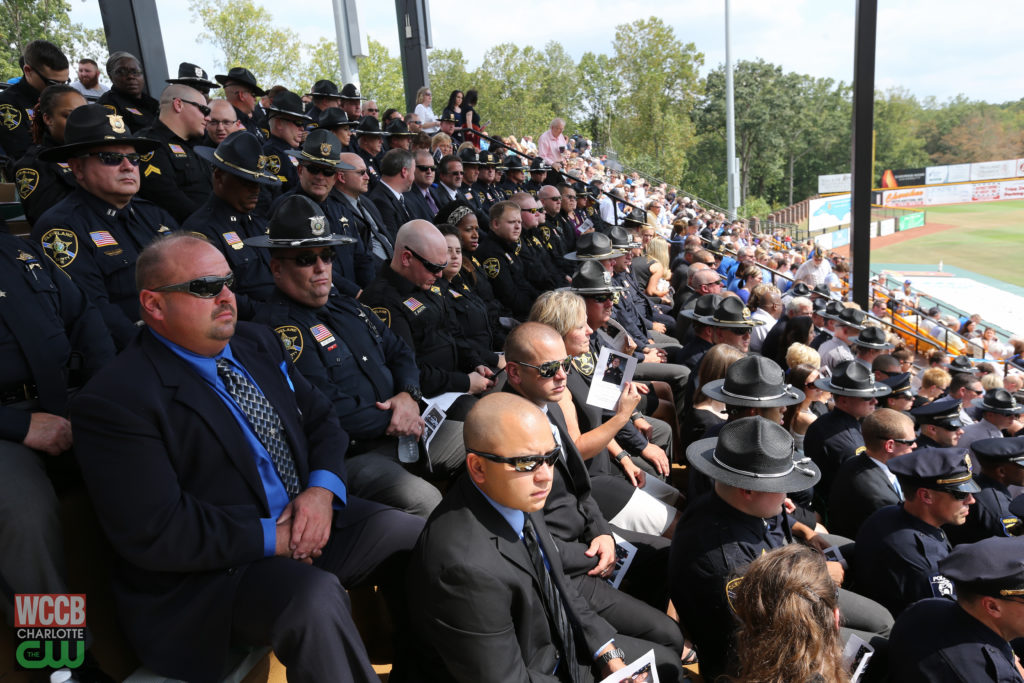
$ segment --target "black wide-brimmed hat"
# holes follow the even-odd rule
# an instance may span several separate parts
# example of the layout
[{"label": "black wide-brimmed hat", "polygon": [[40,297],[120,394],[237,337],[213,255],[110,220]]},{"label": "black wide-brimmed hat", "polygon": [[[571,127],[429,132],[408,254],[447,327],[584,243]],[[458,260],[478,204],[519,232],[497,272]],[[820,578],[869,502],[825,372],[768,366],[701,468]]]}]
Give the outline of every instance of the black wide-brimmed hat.
[{"label": "black wide-brimmed hat", "polygon": [[988,391],[982,398],[974,399],[971,403],[972,406],[978,408],[984,412],[991,412],[1004,415],[1017,415],[1024,412],[1024,406],[1017,402],[1013,394],[1002,388],[997,388]]},{"label": "black wide-brimmed hat", "polygon": [[541,157],[535,157],[530,164],[530,172],[548,172],[554,169]]},{"label": "black wide-brimmed hat", "polygon": [[853,360],[839,363],[833,370],[831,376],[827,378],[823,377],[813,382],[817,388],[835,395],[862,398],[875,398],[887,395],[893,391],[890,387],[874,380],[873,372],[860,362]]},{"label": "black wide-brimmed hat", "polygon": [[281,185],[280,179],[266,168],[267,160],[262,151],[262,143],[254,134],[241,130],[230,134],[215,148],[200,146],[195,147],[196,154],[217,168],[243,179],[270,186]]},{"label": "black wide-brimmed hat", "polygon": [[178,78],[166,79],[167,84],[175,84],[186,85],[206,94],[213,89],[219,87],[218,83],[210,80],[206,71],[199,66],[182,61],[179,65]]},{"label": "black wide-brimmed hat", "polygon": [[703,316],[699,320],[702,324],[722,328],[749,328],[764,325],[764,321],[752,317],[750,310],[738,297],[730,296],[724,296],[711,315]]},{"label": "black wide-brimmed hat", "polygon": [[249,70],[242,67],[235,67],[230,69],[226,75],[216,75],[215,80],[222,85],[240,84],[249,87],[257,95],[262,97],[267,94],[258,84],[254,76]]},{"label": "black wide-brimmed hat", "polygon": [[[647,225],[647,212],[638,208],[637,209],[633,209],[627,214],[625,216],[622,223],[627,226],[632,226],[636,227],[640,226]],[[720,251],[712,253],[721,253]]]},{"label": "black wide-brimmed hat", "polygon": [[347,114],[341,109],[336,107],[332,107],[322,111],[316,124],[317,128],[332,130],[339,127],[346,126],[351,128],[358,125],[358,121],[349,119]]},{"label": "black wide-brimmed hat", "polygon": [[794,297],[810,297],[811,291],[804,282],[797,282],[790,287],[789,293]]},{"label": "black wide-brimmed hat", "polygon": [[65,126],[64,144],[46,149],[40,152],[38,156],[40,160],[61,162],[86,152],[92,148],[107,145],[130,145],[140,154],[151,152],[160,146],[160,142],[133,136],[121,116],[100,104],[88,104],[74,109],[67,118]]},{"label": "black wide-brimmed hat", "polygon": [[613,283],[610,272],[599,263],[591,260],[582,263],[572,277],[572,283],[568,290],[581,295],[602,294],[620,292],[623,288]]},{"label": "black wide-brimmed hat", "polygon": [[937,447],[917,448],[909,453],[892,458],[886,463],[889,470],[903,483],[911,483],[919,487],[950,492],[977,493],[982,489],[973,479],[971,470],[972,464],[966,448],[954,447],[947,448]]},{"label": "black wide-brimmed hat", "polygon": [[948,369],[950,373],[957,373],[955,372],[970,374],[974,374],[975,370],[972,362],[968,356],[963,355],[959,355],[948,364]]},{"label": "black wide-brimmed hat", "polygon": [[388,137],[389,133],[382,131],[380,124],[377,118],[372,116],[364,116],[359,121],[354,131],[360,136],[375,136]]},{"label": "black wide-brimmed hat", "polygon": [[712,315],[722,299],[722,295],[715,293],[701,294],[695,301],[695,306],[691,309],[684,308],[680,311],[679,315],[686,318],[699,321],[700,318]]},{"label": "black wide-brimmed hat", "polygon": [[629,232],[625,228],[618,226],[613,226],[610,233],[613,248],[625,250],[629,249],[638,248],[642,246],[640,242],[635,241]]},{"label": "black wide-brimmed hat", "polygon": [[457,123],[456,117],[453,111],[445,111],[438,119],[439,122],[444,122]]},{"label": "black wide-brimmed hat", "polygon": [[821,476],[817,466],[808,458],[794,460],[795,449],[793,437],[779,424],[758,416],[744,418],[725,424],[717,437],[702,439],[691,444],[686,451],[686,457],[696,470],[719,482],[734,487],[761,492],[786,493],[806,490],[818,482]]},{"label": "black wide-brimmed hat", "polygon": [[248,238],[243,241],[246,245],[259,248],[290,248],[332,246],[356,242],[354,238],[333,233],[330,227],[330,220],[313,200],[303,194],[292,194],[283,199],[270,217],[266,234]]},{"label": "black wide-brimmed hat", "polygon": [[326,79],[316,81],[311,90],[307,95],[311,97],[323,97],[328,98],[341,99],[341,95],[337,86],[334,82]]},{"label": "black wide-brimmed hat", "polygon": [[407,124],[402,119],[396,118],[387,124],[385,130],[390,137],[409,137],[417,135],[409,131]]},{"label": "black wide-brimmed hat", "polygon": [[349,100],[366,100],[367,98],[363,97],[357,87],[352,82],[344,85],[340,92],[340,99]]},{"label": "black wide-brimmed hat", "polygon": [[463,166],[479,166],[484,165],[480,158],[480,154],[473,148],[467,147],[461,150],[458,154],[459,159]]},{"label": "black wide-brimmed hat", "polygon": [[[850,342],[858,346],[866,348],[881,350],[895,347],[888,340],[885,332],[882,328],[874,326],[865,326],[857,337],[852,338]],[[850,310],[858,310],[856,309],[847,309]]]},{"label": "black wide-brimmed hat", "polygon": [[290,91],[282,91],[273,97],[271,105],[267,108],[268,118],[283,117],[294,119],[303,123],[312,122],[312,118],[305,113],[303,104],[299,95]]},{"label": "black wide-brimmed hat", "polygon": [[833,298],[832,293],[828,286],[824,284],[815,285],[811,291],[811,295],[819,296],[824,298],[829,299]]},{"label": "black wide-brimmed hat", "polygon": [[487,166],[497,166],[497,159],[494,153],[489,150],[481,150],[479,154],[480,165]]},{"label": "black wide-brimmed hat", "polygon": [[590,260],[603,260],[621,256],[624,252],[613,247],[611,239],[607,234],[596,232],[582,234],[577,240],[577,250],[564,255],[565,260],[579,261]]},{"label": "black wide-brimmed hat", "polygon": [[286,154],[295,158],[301,163],[330,167],[341,170],[354,170],[355,167],[340,160],[340,155],[342,151],[342,145],[338,137],[329,130],[318,128],[308,134],[300,149],[296,150],[291,149],[285,150]]},{"label": "black wide-brimmed hat", "polygon": [[752,355],[741,358],[730,365],[726,372],[725,378],[708,382],[699,388],[705,395],[728,405],[759,408],[782,407],[801,403],[806,396],[801,390],[794,388],[785,381],[785,374],[779,365],[772,360],[761,356]]},{"label": "black wide-brimmed hat", "polygon": [[510,154],[506,156],[503,162],[503,165],[507,171],[525,171],[526,167],[519,156]]}]

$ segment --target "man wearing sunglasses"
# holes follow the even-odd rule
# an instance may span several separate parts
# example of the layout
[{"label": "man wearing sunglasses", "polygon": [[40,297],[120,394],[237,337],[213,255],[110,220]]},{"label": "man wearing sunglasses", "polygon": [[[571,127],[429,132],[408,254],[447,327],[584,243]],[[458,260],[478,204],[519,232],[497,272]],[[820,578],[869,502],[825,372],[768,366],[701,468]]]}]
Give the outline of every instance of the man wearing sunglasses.
[{"label": "man wearing sunglasses", "polygon": [[343,454],[349,440],[327,399],[294,368],[270,328],[237,321],[231,270],[222,255],[205,240],[180,233],[152,244],[140,257],[138,302],[145,325],[130,346],[81,391],[72,406],[77,456],[98,515],[120,562],[117,591],[120,616],[144,665],[172,679],[203,680],[223,668],[231,641],[254,645],[272,644],[297,680],[377,680],[354,625],[342,585],[377,582],[402,601],[403,554],[412,548],[423,523],[409,514],[349,495]]},{"label": "man wearing sunglasses", "polygon": [[369,190],[369,170],[363,158],[356,153],[346,152],[340,156],[341,162],[350,166],[352,170],[341,170],[336,177],[336,186],[331,197],[337,201],[350,224],[354,225],[367,251],[373,255],[377,269],[382,264],[390,261],[394,253],[394,235],[388,234],[383,218],[376,206],[366,195]]},{"label": "man wearing sunglasses", "polygon": [[267,113],[270,135],[269,139],[264,145],[263,152],[267,159],[268,169],[278,177],[282,184],[276,192],[285,193],[298,185],[297,160],[287,152],[299,149],[305,137],[305,126],[312,123],[312,119],[304,113],[304,107],[298,94],[285,90],[278,93],[273,99]]},{"label": "man wearing sunglasses", "polygon": [[69,65],[67,58],[57,46],[45,40],[34,40],[26,45],[23,54],[24,63],[22,67],[23,77],[0,93],[0,150],[14,161],[21,158],[32,144],[32,113],[38,103],[40,94],[48,85],[68,83]]},{"label": "man wearing sunglasses", "polygon": [[80,286],[99,309],[119,349],[124,347],[137,332],[138,304],[136,299],[134,269],[139,252],[156,238],[178,228],[178,224],[170,214],[161,208],[135,196],[139,189],[139,166],[142,155],[152,152],[160,143],[131,135],[123,118],[98,103],[76,108],[68,117],[65,130],[65,144],[44,150],[38,157],[43,161],[68,162],[79,186],[67,197],[43,213],[33,226],[32,239],[41,243],[46,254]]},{"label": "man wearing sunglasses", "polygon": [[159,118],[141,132],[140,136],[160,142],[152,156],[142,163],[140,196],[162,207],[182,223],[209,198],[212,190],[209,165],[195,153],[193,145],[204,136],[211,112],[202,93],[187,85],[173,84],[166,87],[161,96]]}]

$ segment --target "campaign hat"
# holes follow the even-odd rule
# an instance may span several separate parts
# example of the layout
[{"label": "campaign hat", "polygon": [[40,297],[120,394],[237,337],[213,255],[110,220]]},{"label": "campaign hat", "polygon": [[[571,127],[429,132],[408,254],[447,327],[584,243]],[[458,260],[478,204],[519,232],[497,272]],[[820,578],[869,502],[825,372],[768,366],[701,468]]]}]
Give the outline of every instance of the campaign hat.
[{"label": "campaign hat", "polygon": [[310,132],[298,150],[289,149],[284,152],[302,163],[331,167],[341,170],[354,170],[355,167],[340,160],[340,155],[343,151],[341,142],[331,131],[321,128],[317,128]]},{"label": "campaign hat", "polygon": [[863,364],[854,360],[840,362],[833,370],[831,376],[820,378],[813,383],[817,388],[835,395],[860,398],[876,398],[890,394],[893,390],[885,384],[874,380],[873,372]]},{"label": "campaign hat", "polygon": [[185,85],[193,88],[207,95],[211,89],[220,87],[218,83],[210,80],[207,72],[197,65],[185,62],[179,63],[178,78],[166,79],[165,83]]},{"label": "campaign hat", "polygon": [[772,360],[762,356],[748,355],[735,361],[727,368],[725,378],[707,382],[699,389],[708,397],[732,406],[760,408],[783,407],[800,403],[805,399],[805,393],[785,382],[785,374],[780,366]]},{"label": "campaign hat", "polygon": [[122,116],[103,105],[97,104],[87,104],[73,110],[67,118],[65,127],[64,144],[42,150],[38,156],[40,160],[62,162],[84,153],[93,148],[106,145],[130,145],[140,154],[149,153],[160,146],[161,142],[134,136],[130,131]]},{"label": "campaign hat", "polygon": [[611,239],[608,235],[596,231],[581,235],[577,241],[577,250],[564,255],[565,260],[577,261],[592,260],[603,260],[617,257],[625,253],[613,247]]},{"label": "campaign hat", "polygon": [[613,226],[610,232],[610,236],[613,248],[624,250],[642,247],[640,242],[636,241],[624,227],[618,226]]},{"label": "campaign hat", "polygon": [[330,226],[330,221],[321,208],[311,198],[297,193],[288,195],[284,198],[271,215],[267,228],[268,233],[243,240],[246,245],[259,248],[289,248],[334,246],[356,242],[354,238],[333,233]]},{"label": "campaign hat", "polygon": [[342,99],[337,85],[333,81],[326,79],[322,79],[317,81],[306,95],[312,97],[320,97],[336,99]]},{"label": "campaign hat", "polygon": [[361,118],[356,126],[355,131],[359,136],[374,136],[389,137],[389,133],[381,129],[379,120],[376,117],[367,115]]},{"label": "campaign hat", "polygon": [[358,121],[350,119],[346,113],[339,108],[332,107],[322,111],[316,124],[317,128],[332,130],[342,126],[353,127],[358,125]]},{"label": "campaign hat", "polygon": [[234,84],[239,84],[247,86],[258,96],[263,96],[267,94],[258,84],[254,76],[249,70],[242,67],[234,67],[229,70],[227,74],[215,76],[215,80],[223,86]]},{"label": "campaign hat", "polygon": [[[861,347],[873,349],[882,350],[895,347],[888,340],[885,332],[882,328],[875,326],[865,326],[857,337],[852,338],[850,342]],[[856,309],[847,309],[850,310],[858,310]]]},{"label": "campaign hat", "polygon": [[595,260],[583,261],[572,277],[571,285],[568,289],[576,294],[585,295],[612,293],[623,291],[622,287],[614,284],[611,277],[611,273]]},{"label": "campaign hat", "polygon": [[712,313],[699,319],[701,324],[723,328],[750,328],[765,325],[764,321],[752,317],[749,309],[738,297],[730,296],[724,296]]},{"label": "campaign hat", "polygon": [[339,99],[350,100],[365,100],[368,99],[362,96],[358,88],[352,83],[347,83],[342,88],[339,94]]},{"label": "campaign hat", "polygon": [[267,169],[267,158],[263,155],[262,144],[255,135],[243,129],[230,134],[215,148],[203,146],[196,146],[195,153],[213,166],[245,180],[256,182],[263,185],[273,186],[280,185],[281,181]]},{"label": "campaign hat", "polygon": [[988,390],[983,397],[975,399],[970,404],[984,412],[991,412],[1004,415],[1018,415],[1024,412],[1024,406],[1017,402],[1013,394],[1002,388]]},{"label": "campaign hat", "polygon": [[304,106],[299,95],[287,90],[278,93],[272,100],[271,105],[267,107],[268,117],[273,118],[278,116],[293,119],[303,123],[308,123],[312,122],[312,118],[305,113]]},{"label": "campaign hat", "polygon": [[680,311],[679,315],[687,319],[699,321],[700,318],[712,315],[723,297],[721,294],[713,293],[709,293],[698,296],[695,302],[695,306],[691,309],[685,308]]}]

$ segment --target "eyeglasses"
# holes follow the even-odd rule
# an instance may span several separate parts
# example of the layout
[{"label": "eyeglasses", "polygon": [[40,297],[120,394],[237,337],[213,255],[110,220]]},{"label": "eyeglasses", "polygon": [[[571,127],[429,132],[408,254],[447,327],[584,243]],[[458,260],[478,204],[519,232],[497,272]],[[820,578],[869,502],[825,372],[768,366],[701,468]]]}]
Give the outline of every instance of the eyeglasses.
[{"label": "eyeglasses", "polygon": [[542,378],[551,378],[557,375],[560,368],[567,373],[570,371],[572,361],[571,357],[567,357],[561,360],[554,360],[545,362],[539,365],[535,365],[521,361],[507,360],[507,362],[516,364],[536,369]]},{"label": "eyeglasses", "polygon": [[334,258],[334,251],[329,249],[318,253],[306,253],[291,257],[283,256],[275,256],[275,258],[294,261],[298,267],[306,268],[314,265],[318,259],[323,263],[328,265],[332,263]]},{"label": "eyeglasses", "polygon": [[349,173],[353,173],[358,175],[367,176],[369,171],[365,168],[361,169],[345,169],[344,172]]},{"label": "eyeglasses", "polygon": [[33,70],[43,83],[47,86],[62,85],[66,85],[71,83],[71,79],[69,78],[63,81],[44,77],[41,73],[38,68],[28,65]]},{"label": "eyeglasses", "polygon": [[432,165],[416,165],[416,167],[419,171],[427,173],[431,173],[436,170],[436,166]]},{"label": "eyeglasses", "polygon": [[379,109],[375,108],[371,108],[373,109],[367,109],[368,112],[371,113],[375,114],[379,112]]},{"label": "eyeglasses", "polygon": [[890,440],[903,445],[911,446],[917,443],[917,438],[906,439],[902,439],[894,438]]},{"label": "eyeglasses", "polygon": [[184,292],[199,298],[213,298],[220,294],[224,287],[231,289],[234,284],[234,273],[224,276],[205,276],[185,282],[166,285],[150,289],[151,291],[164,292]]},{"label": "eyeglasses", "polygon": [[137,153],[101,152],[93,152],[84,154],[78,156],[78,158],[94,157],[98,158],[103,165],[113,167],[120,166],[123,160],[127,160],[131,165],[136,167],[140,164],[141,155]]},{"label": "eyeglasses", "polygon": [[447,175],[454,176],[460,177],[464,175],[464,171],[449,171],[443,174]]},{"label": "eyeglasses", "polygon": [[958,501],[963,501],[973,494],[969,492],[961,491],[954,491],[943,489],[934,489],[936,490],[950,495]]},{"label": "eyeglasses", "polygon": [[576,200],[579,198],[575,195],[564,195],[563,194],[562,199],[571,200]]},{"label": "eyeglasses", "polygon": [[605,303],[613,300],[615,295],[612,293],[607,293],[605,294],[587,295],[585,298],[589,299],[598,303]]},{"label": "eyeglasses", "polygon": [[181,101],[190,104],[198,109],[204,117],[208,117],[211,113],[211,109],[207,106],[187,99],[181,98],[175,98]]},{"label": "eyeglasses", "polygon": [[409,247],[404,248],[411,254],[432,274],[438,274],[446,268],[448,264],[447,261],[443,264],[436,264],[426,259]]},{"label": "eyeglasses", "polygon": [[524,212],[534,214],[538,214],[543,213],[543,210],[538,208],[530,208],[532,209],[521,208],[521,211]]},{"label": "eyeglasses", "polygon": [[123,76],[129,76],[136,77],[141,76],[143,72],[141,70],[132,68],[120,67],[122,68],[115,69],[113,73],[114,75]]},{"label": "eyeglasses", "polygon": [[305,171],[314,175],[319,175],[325,177],[331,177],[337,174],[337,169],[329,167],[302,164],[302,167]]},{"label": "eyeglasses", "polygon": [[977,396],[980,396],[984,394],[984,390],[983,389],[979,390],[980,389],[967,388],[967,392],[968,391]]},{"label": "eyeglasses", "polygon": [[210,119],[207,123],[207,127],[231,127],[237,124],[237,120],[222,120]]},{"label": "eyeglasses", "polygon": [[484,452],[477,450],[469,450],[468,452],[492,461],[504,464],[512,465],[516,472],[531,472],[541,465],[546,465],[553,466],[554,463],[561,454],[561,448],[557,444],[552,450],[544,454],[522,456],[516,457],[506,457]]}]

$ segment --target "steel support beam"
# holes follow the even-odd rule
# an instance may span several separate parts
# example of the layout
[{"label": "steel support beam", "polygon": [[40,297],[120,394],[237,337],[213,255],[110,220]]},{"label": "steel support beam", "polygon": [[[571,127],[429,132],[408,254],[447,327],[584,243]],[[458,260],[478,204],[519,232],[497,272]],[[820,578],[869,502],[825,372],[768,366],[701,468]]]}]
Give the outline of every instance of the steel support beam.
[{"label": "steel support beam", "polygon": [[428,0],[395,0],[399,36],[400,56],[403,73],[404,89],[407,111],[412,112],[416,105],[416,93],[421,86],[429,85],[428,65],[426,50],[431,47],[431,42]]},{"label": "steel support beam", "polygon": [[873,178],[873,116],[877,13],[877,0],[857,0],[853,89],[852,149],[851,165],[852,177],[851,218],[851,289],[853,300],[865,310],[869,309],[871,195]]},{"label": "steel support beam", "polygon": [[[168,72],[156,4],[156,0],[98,0],[109,53],[117,51],[125,51],[134,55],[139,59],[145,78],[146,88],[150,95],[158,99],[167,84]],[[101,70],[106,65],[100,65]]]}]

